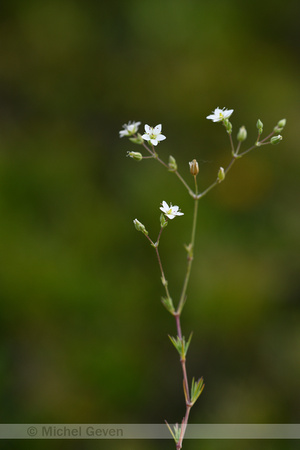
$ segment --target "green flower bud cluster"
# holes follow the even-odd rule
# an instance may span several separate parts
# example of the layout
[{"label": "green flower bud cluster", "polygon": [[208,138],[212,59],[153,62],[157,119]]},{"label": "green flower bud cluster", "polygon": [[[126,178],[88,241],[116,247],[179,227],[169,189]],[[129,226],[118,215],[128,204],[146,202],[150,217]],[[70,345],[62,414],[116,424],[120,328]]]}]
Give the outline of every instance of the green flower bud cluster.
[{"label": "green flower bud cluster", "polygon": [[274,128],[274,132],[277,133],[281,133],[284,128],[286,124],[286,119],[283,119],[278,122],[278,123]]},{"label": "green flower bud cluster", "polygon": [[259,135],[261,135],[263,131],[263,124],[261,120],[259,118],[256,124],[256,126],[258,130]]}]

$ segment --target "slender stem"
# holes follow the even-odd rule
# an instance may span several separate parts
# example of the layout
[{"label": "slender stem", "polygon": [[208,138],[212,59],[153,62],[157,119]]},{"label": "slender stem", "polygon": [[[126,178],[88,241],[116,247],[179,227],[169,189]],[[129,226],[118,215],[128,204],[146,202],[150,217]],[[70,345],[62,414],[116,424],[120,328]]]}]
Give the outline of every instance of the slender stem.
[{"label": "slender stem", "polygon": [[186,413],[181,425],[181,430],[180,437],[177,443],[176,444],[176,449],[179,450],[182,448],[182,444],[186,430],[188,422],[189,415],[190,413],[191,407],[189,404],[186,409]]},{"label": "slender stem", "polygon": [[233,134],[229,133],[229,137],[232,153],[233,155],[235,152],[235,150],[232,138],[232,135]]},{"label": "slender stem", "polygon": [[[181,424],[181,431],[179,439],[177,443],[176,444],[176,449],[180,449],[182,448],[182,444],[188,422],[189,414],[192,406],[190,397],[188,380],[186,366],[186,361],[185,357],[180,360],[182,368],[184,389],[186,402],[186,412]],[[176,312],[174,315],[175,317],[177,330],[177,334],[180,340],[181,338],[182,340],[182,335],[180,319],[180,312]]]},{"label": "slender stem", "polygon": [[[198,200],[199,199],[206,195],[209,191],[219,184],[220,184],[220,180],[218,179],[213,183],[206,189],[201,193],[197,195]],[[229,171],[233,165],[235,163],[236,159],[240,158],[243,154],[239,155],[233,155],[233,156],[230,162],[225,170],[224,169],[225,175],[229,172]]]},{"label": "slender stem", "polygon": [[241,145],[241,141],[239,141],[235,152],[234,152],[237,156],[239,153],[239,152]]},{"label": "slender stem", "polygon": [[[202,192],[198,194],[198,189],[196,176],[194,176],[195,188],[195,192],[191,189],[177,170],[172,170],[187,190],[194,200],[194,208],[192,228],[191,239],[190,243],[186,248],[188,253],[186,274],[184,280],[181,294],[178,305],[177,310],[172,313],[175,318],[178,339],[184,344],[183,336],[181,326],[181,315],[186,299],[186,294],[190,276],[194,255],[194,249],[196,232],[198,209],[198,203],[200,199],[221,182],[224,178],[219,177],[207,188]],[[185,415],[181,423],[180,434],[178,441],[176,443],[176,449],[179,450],[181,449],[187,426],[190,412],[193,405],[191,401],[186,365],[186,351],[183,351],[180,360],[182,368],[184,392],[185,396],[186,410]],[[239,142],[236,149],[233,142],[231,133],[228,133],[232,152],[232,158],[228,165],[224,171],[225,175],[229,172],[236,160],[260,145],[265,145],[271,142],[265,142],[275,134],[274,130],[267,137],[259,142],[260,133],[255,144],[243,152],[239,154],[241,142]],[[158,248],[159,243],[163,227],[161,227],[156,243],[153,242],[150,237],[146,234],[145,235],[155,249],[161,274],[161,280],[166,292],[167,297],[170,298],[168,287],[168,283],[165,276]],[[153,158],[170,171],[170,166],[158,157],[158,155],[155,151],[153,145],[151,150],[143,141],[142,146],[152,155],[144,158]]]},{"label": "slender stem", "polygon": [[180,315],[186,299],[186,292],[190,276],[193,259],[193,253],[195,241],[196,227],[197,223],[198,205],[199,198],[198,197],[198,188],[197,183],[196,176],[194,176],[195,184],[195,190],[194,207],[193,222],[192,227],[191,242],[187,248],[188,252],[188,260],[187,269],[182,290],[180,299],[177,311]]},{"label": "slender stem", "polygon": [[[169,170],[169,165],[162,160],[161,160],[157,154],[154,150],[153,145],[152,146],[152,151],[143,141],[142,145],[151,155],[151,157],[155,159],[166,168]],[[188,191],[191,196],[194,197],[195,194],[194,193],[187,183],[183,178],[178,171],[179,170],[172,170],[172,171],[178,178]],[[135,135],[133,136],[137,137],[139,136]]]},{"label": "slender stem", "polygon": [[191,196],[194,198],[195,194],[194,193],[190,188],[183,178],[182,177],[177,170],[174,172],[175,174],[183,184],[186,188]]},{"label": "slender stem", "polygon": [[[188,381],[186,367],[186,362],[185,358],[181,358],[181,362],[183,374],[183,381],[187,398],[187,403],[190,404],[189,386]],[[182,335],[180,319],[180,314],[178,313],[176,313],[174,314],[176,322],[177,334],[180,340],[182,339]]]},{"label": "slender stem", "polygon": [[166,292],[166,295],[169,299],[170,297],[170,295],[168,287],[168,283],[165,277],[164,271],[162,265],[160,255],[158,249],[158,247],[155,248],[155,249],[159,265],[162,277],[161,276],[162,283],[164,287]]},{"label": "slender stem", "polygon": [[230,162],[225,170],[225,175],[227,174],[235,162],[237,158],[236,156],[233,156]]},{"label": "slender stem", "polygon": [[[155,157],[155,154],[143,141],[142,146],[153,156],[151,157]],[[137,135],[134,136],[137,137]]]},{"label": "slender stem", "polygon": [[[190,276],[193,259],[193,253],[195,241],[197,219],[198,207],[198,203],[199,199],[197,198],[198,190],[197,181],[196,176],[194,176],[195,186],[194,211],[192,229],[191,238],[191,242],[187,248],[188,252],[188,261],[186,275],[185,277],[181,295],[177,310],[174,314],[176,322],[177,334],[179,339],[182,340],[183,339],[180,320],[181,314],[185,301],[187,288]],[[185,395],[186,408],[186,412],[181,424],[181,430],[179,439],[176,445],[176,449],[181,449],[186,429],[188,422],[189,414],[192,406],[190,396],[188,379],[186,367],[186,359],[183,355],[180,360],[182,368],[184,389]]]},{"label": "slender stem", "polygon": [[[194,193],[183,178],[177,170],[176,171],[172,171],[179,179],[188,191],[191,196],[194,197]],[[157,161],[161,163],[162,165],[168,169],[169,169],[169,166],[157,156],[156,157]]]},{"label": "slender stem", "polygon": [[175,314],[176,326],[177,330],[177,334],[180,340],[182,339],[182,334],[180,320],[180,314],[176,313]]},{"label": "slender stem", "polygon": [[169,290],[168,287],[168,283],[165,277],[165,276],[162,264],[161,259],[158,248],[159,243],[163,228],[164,227],[161,227],[156,243],[153,242],[149,236],[145,234],[146,238],[150,241],[151,244],[155,249],[156,254],[160,270],[162,283],[165,289],[167,297],[170,298]]}]

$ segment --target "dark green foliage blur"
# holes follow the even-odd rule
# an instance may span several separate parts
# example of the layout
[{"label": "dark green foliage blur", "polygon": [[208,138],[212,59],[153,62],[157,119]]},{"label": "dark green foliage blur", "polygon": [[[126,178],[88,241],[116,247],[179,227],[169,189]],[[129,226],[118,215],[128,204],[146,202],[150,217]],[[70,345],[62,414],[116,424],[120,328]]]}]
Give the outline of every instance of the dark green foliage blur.
[{"label": "dark green foliage blur", "polygon": [[[123,123],[134,120],[154,126],[162,122],[166,139],[156,149],[166,162],[171,153],[177,160],[181,174],[193,185],[187,164],[195,157],[200,163],[199,183],[202,190],[214,181],[219,167],[230,162],[230,144],[224,128],[205,119],[218,106],[232,108],[233,138],[242,124],[249,131],[244,149],[256,140],[256,120],[263,120],[266,136],[281,118],[288,119],[281,144],[255,150],[235,165],[225,181],[200,202],[195,258],[182,325],[186,336],[194,332],[188,356],[188,376],[204,377],[206,386],[190,417],[191,423],[300,423],[300,213],[299,209],[300,177],[299,127],[300,119],[300,13],[298,1],[174,0],[81,1],[77,0],[4,0],[0,5],[0,272],[1,324],[0,359],[1,423],[157,423],[181,421],[185,411],[179,357],[166,336],[176,333],[174,320],[159,302],[164,293],[154,251],[131,223],[137,216],[155,240],[159,229],[159,205],[162,200],[179,205],[185,215],[171,222],[163,234],[160,250],[173,301],[178,300],[187,262],[183,244],[189,243],[192,217],[192,201],[175,177],[154,161],[134,162],[125,153],[141,149],[118,135]],[[174,449],[173,441],[31,441],[3,443],[11,448],[49,449]],[[185,449],[293,449],[300,443],[291,441],[185,441]]]}]

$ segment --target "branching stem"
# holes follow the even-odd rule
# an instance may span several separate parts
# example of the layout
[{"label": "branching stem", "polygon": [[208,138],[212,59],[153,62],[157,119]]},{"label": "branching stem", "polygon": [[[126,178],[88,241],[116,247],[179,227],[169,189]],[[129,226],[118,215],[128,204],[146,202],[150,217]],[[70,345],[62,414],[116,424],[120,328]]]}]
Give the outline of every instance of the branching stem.
[{"label": "branching stem", "polygon": [[[179,348],[183,379],[183,385],[186,407],[185,415],[181,423],[179,436],[175,435],[171,432],[176,442],[176,449],[181,450],[188,422],[190,411],[195,401],[194,392],[190,393],[186,364],[186,354],[190,339],[186,345],[181,326],[181,315],[186,299],[186,295],[194,257],[194,251],[199,200],[224,180],[224,176],[219,175],[213,183],[202,192],[198,193],[197,175],[194,175],[195,188],[192,190],[177,170],[176,164],[172,167],[159,158],[152,144],[151,148],[142,141],[143,146],[150,155],[143,158],[151,158],[155,159],[166,168],[170,171],[174,173],[190,194],[194,201],[194,206],[192,226],[191,239],[189,245],[186,246],[187,256],[187,268],[179,301],[176,311],[173,305],[169,292],[167,279],[166,280],[158,247],[164,226],[161,227],[155,244],[148,235],[144,233],[151,244],[155,249],[161,275],[161,280],[165,290],[167,298],[171,301],[171,306],[169,310],[174,317],[176,322],[177,338],[182,345],[182,350]],[[231,147],[232,158],[225,170],[220,173],[226,175],[230,171],[236,160],[240,158],[255,148],[270,143],[270,139],[275,133],[275,128],[267,137],[260,141],[260,133],[259,131],[256,143],[245,151],[240,153],[242,141],[238,142],[236,150],[232,138],[231,131],[228,133]],[[192,380],[192,389],[193,391],[194,380]],[[138,138],[137,133],[134,137]]]}]

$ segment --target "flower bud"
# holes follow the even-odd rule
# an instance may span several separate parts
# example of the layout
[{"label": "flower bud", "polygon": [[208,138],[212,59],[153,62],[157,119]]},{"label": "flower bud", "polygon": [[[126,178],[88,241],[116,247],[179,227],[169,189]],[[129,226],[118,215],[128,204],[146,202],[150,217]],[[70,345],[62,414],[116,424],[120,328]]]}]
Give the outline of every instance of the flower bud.
[{"label": "flower bud", "polygon": [[224,125],[226,128],[228,134],[231,134],[232,132],[232,126],[231,122],[227,119],[225,120],[224,121]]},{"label": "flower bud", "polygon": [[241,126],[237,135],[237,137],[238,141],[242,142],[243,141],[247,138],[247,131],[245,127],[246,126],[242,126],[242,128]]},{"label": "flower bud", "polygon": [[127,155],[128,156],[132,158],[137,161],[141,161],[143,158],[142,154],[138,152],[128,152]]},{"label": "flower bud", "polygon": [[132,137],[128,139],[133,143],[138,144],[140,145],[143,144],[144,141],[141,135],[138,132],[137,137]]},{"label": "flower bud", "polygon": [[170,155],[169,157],[168,168],[169,166],[169,171],[174,172],[177,170],[177,165],[176,161],[174,157]]},{"label": "flower bud", "polygon": [[163,215],[165,214],[161,214],[160,217],[160,224],[162,228],[166,227],[168,224],[168,222],[165,216]]},{"label": "flower bud", "polygon": [[273,131],[276,133],[278,133],[282,131],[286,124],[286,119],[281,119],[283,120],[280,120],[276,126],[275,126]]},{"label": "flower bud", "polygon": [[270,140],[271,144],[275,145],[279,143],[282,139],[282,136],[280,135],[276,135],[278,136],[273,136]]},{"label": "flower bud", "polygon": [[193,159],[190,163],[189,161],[190,171],[190,172],[193,176],[197,176],[199,172],[199,166],[197,161],[195,160],[197,159]]},{"label": "flower bud", "polygon": [[259,134],[262,134],[263,130],[263,124],[261,120],[259,118],[256,124],[256,126],[258,130]]},{"label": "flower bud", "polygon": [[282,119],[278,122],[277,126],[284,128],[286,124],[286,119]]},{"label": "flower bud", "polygon": [[225,178],[225,172],[223,167],[220,167],[218,174],[218,175],[217,179],[219,183],[223,181]]},{"label": "flower bud", "polygon": [[144,234],[148,235],[148,233],[145,227],[142,223],[137,220],[139,219],[134,219],[133,222],[135,227],[137,231],[141,231]]}]

